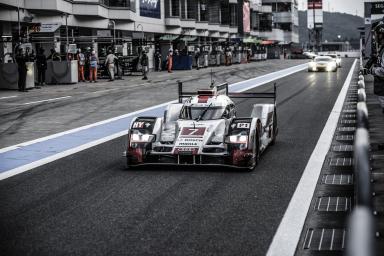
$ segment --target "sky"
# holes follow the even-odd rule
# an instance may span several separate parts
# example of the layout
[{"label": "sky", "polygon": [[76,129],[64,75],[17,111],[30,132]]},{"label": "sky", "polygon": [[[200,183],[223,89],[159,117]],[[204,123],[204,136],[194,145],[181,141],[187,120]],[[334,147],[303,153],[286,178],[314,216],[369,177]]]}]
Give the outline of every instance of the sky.
[{"label": "sky", "polygon": [[[364,0],[323,0],[323,10],[325,11],[347,13],[354,15],[358,15],[362,17],[364,16]],[[306,10],[307,6],[307,0],[299,0],[299,9],[302,10]],[[365,1],[368,2],[372,2],[370,1]]]}]

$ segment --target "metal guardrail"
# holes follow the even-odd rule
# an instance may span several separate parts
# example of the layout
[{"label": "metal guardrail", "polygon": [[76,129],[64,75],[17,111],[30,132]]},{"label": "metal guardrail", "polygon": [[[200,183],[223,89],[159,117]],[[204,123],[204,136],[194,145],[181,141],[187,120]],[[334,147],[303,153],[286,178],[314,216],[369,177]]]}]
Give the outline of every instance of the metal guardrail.
[{"label": "metal guardrail", "polygon": [[[368,112],[367,107],[365,102],[358,102],[357,105],[356,115],[356,119],[357,123],[356,122],[357,128],[364,128],[368,130],[369,129]],[[362,95],[361,97],[363,97]]]},{"label": "metal guardrail", "polygon": [[354,152],[354,165],[355,187],[355,201],[358,206],[365,206],[371,209],[372,205],[372,200],[371,177],[370,171],[369,150],[370,144],[368,130],[365,128],[358,128],[355,135]]},{"label": "metal guardrail", "polygon": [[350,232],[348,234],[347,241],[346,256],[375,256],[375,239],[374,235],[375,233],[375,229],[374,222],[371,209],[367,207],[361,206],[357,206],[353,211],[348,222]]},{"label": "metal guardrail", "polygon": [[[348,224],[349,232],[347,237],[346,250],[346,256],[376,256],[375,248],[375,226],[373,214],[372,203],[371,169],[370,162],[370,149],[368,111],[366,103],[366,97],[364,77],[359,74],[358,91],[358,100],[356,113],[357,129],[355,133],[354,152],[355,201],[356,205],[349,219]],[[362,57],[360,54],[360,72],[363,68],[362,61]]]}]

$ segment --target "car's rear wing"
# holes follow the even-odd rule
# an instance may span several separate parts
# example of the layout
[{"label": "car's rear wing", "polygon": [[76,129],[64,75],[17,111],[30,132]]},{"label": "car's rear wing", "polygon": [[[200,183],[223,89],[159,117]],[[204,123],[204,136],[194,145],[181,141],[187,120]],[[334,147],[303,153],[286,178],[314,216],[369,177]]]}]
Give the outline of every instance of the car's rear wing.
[{"label": "car's rear wing", "polygon": [[181,81],[178,81],[178,95],[179,103],[182,103],[183,98],[189,98],[196,95],[207,96],[227,95],[228,95],[228,83],[224,83],[219,85],[216,85],[208,89],[200,89],[195,92],[193,92],[183,91],[183,85]]},{"label": "car's rear wing", "polygon": [[274,100],[274,104],[276,104],[277,92],[276,87],[276,83],[274,83],[273,88],[274,88],[273,92],[264,92],[260,93],[252,92],[241,92],[237,93],[235,92],[231,92],[227,94],[230,98],[261,98],[272,99]]},{"label": "car's rear wing", "polygon": [[196,95],[209,96],[222,95],[226,95],[231,98],[267,98],[274,99],[274,103],[276,103],[276,99],[277,95],[276,90],[276,83],[274,83],[274,91],[272,92],[263,93],[245,92],[235,93],[237,92],[229,92],[228,85],[228,83],[225,83],[218,85],[213,86],[211,89],[203,89],[199,90],[196,92],[191,92],[183,91],[183,85],[181,81],[178,81],[178,95],[179,103],[182,103],[183,98],[189,98]]}]

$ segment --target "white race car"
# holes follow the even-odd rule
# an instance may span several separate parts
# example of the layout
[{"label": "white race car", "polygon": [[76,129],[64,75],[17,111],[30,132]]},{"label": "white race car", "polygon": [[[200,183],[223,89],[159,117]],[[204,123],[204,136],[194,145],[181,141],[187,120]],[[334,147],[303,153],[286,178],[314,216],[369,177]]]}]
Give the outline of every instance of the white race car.
[{"label": "white race car", "polygon": [[323,56],[328,56],[330,57],[336,62],[337,66],[337,67],[341,67],[341,59],[340,55],[336,54],[327,54]]},{"label": "white race car", "polygon": [[[261,153],[271,144],[275,142],[277,134],[276,97],[276,86],[273,93],[228,93],[228,84],[217,85],[210,89],[198,90],[198,93],[183,92],[182,83],[179,83],[179,103],[170,104],[167,108],[163,117],[138,117],[132,120],[128,133],[128,144],[126,154],[128,167],[147,165],[222,165],[239,168],[246,168],[253,170],[257,164]],[[250,116],[241,118],[236,116],[236,110],[235,105],[231,98],[268,98],[274,101],[270,104],[254,104]]]},{"label": "white race car", "polygon": [[308,64],[308,72],[324,71],[331,72],[329,71],[336,72],[337,70],[337,65],[336,63],[331,57],[327,56],[318,56]]}]

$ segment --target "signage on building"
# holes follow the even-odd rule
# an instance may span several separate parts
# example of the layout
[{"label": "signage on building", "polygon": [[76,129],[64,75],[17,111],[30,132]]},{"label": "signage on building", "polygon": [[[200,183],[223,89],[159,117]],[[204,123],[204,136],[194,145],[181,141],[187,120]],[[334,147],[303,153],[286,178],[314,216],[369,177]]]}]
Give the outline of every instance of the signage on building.
[{"label": "signage on building", "polygon": [[322,27],[323,21],[323,5],[322,0],[308,0],[307,5],[308,3],[307,19],[308,29],[311,29],[318,28]]},{"label": "signage on building", "polygon": [[152,18],[156,18],[160,19],[161,17],[160,0],[140,0],[140,16],[148,17]]},{"label": "signage on building", "polygon": [[250,6],[249,2],[244,2],[243,5],[243,32],[245,33],[249,33],[250,31]]},{"label": "signage on building", "polygon": [[178,35],[171,35],[167,34],[162,36],[158,39],[162,40],[167,41],[172,41],[179,37]]},{"label": "signage on building", "polygon": [[55,32],[59,27],[60,29],[61,23],[42,23],[40,27],[39,33],[40,32],[47,33],[51,33]]},{"label": "signage on building", "polygon": [[308,0],[308,9],[320,9],[324,8],[322,6],[322,0]]},{"label": "signage on building", "polygon": [[135,31],[133,32],[132,33],[132,38],[135,39],[140,39],[144,38],[144,34],[141,30],[140,32]]},{"label": "signage on building", "polygon": [[68,47],[68,53],[75,54],[77,53],[77,45],[75,44],[69,44]]},{"label": "signage on building", "polygon": [[371,13],[372,15],[379,14],[384,14],[384,2],[372,2],[371,5]]},{"label": "signage on building", "polygon": [[97,36],[100,37],[111,37],[111,31],[109,30],[97,30]]}]

